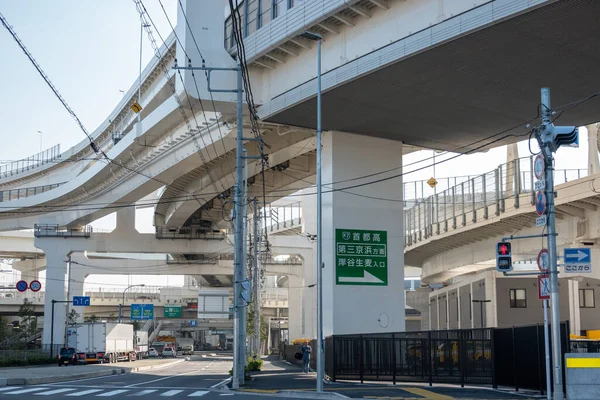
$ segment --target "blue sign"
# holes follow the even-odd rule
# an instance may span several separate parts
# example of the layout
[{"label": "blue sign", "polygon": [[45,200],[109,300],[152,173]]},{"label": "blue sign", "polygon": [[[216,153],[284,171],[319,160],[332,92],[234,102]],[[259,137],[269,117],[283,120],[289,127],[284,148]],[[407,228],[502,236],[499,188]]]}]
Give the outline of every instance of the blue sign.
[{"label": "blue sign", "polygon": [[17,282],[16,287],[19,292],[23,292],[27,290],[28,286],[28,284],[26,281],[22,280],[21,280]]},{"label": "blue sign", "polygon": [[73,306],[90,306],[91,304],[91,300],[90,296],[73,296]]},{"label": "blue sign", "polygon": [[131,311],[131,320],[150,320],[154,318],[154,304],[132,304],[130,309]]},{"label": "blue sign", "polygon": [[591,248],[564,248],[564,256],[565,264],[574,264],[587,263],[591,263]]},{"label": "blue sign", "polygon": [[536,194],[536,202],[535,207],[536,205],[536,211],[539,216],[541,216],[545,213],[546,209],[546,197],[544,193],[545,192],[539,191]]},{"label": "blue sign", "polygon": [[195,320],[190,320],[190,326],[195,327],[197,326],[197,321]]}]

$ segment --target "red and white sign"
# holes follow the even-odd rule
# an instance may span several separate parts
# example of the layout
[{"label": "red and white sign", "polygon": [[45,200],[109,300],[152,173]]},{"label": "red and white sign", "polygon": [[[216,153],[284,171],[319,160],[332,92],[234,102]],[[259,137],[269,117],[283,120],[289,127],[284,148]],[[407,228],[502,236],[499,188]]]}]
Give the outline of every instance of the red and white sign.
[{"label": "red and white sign", "polygon": [[538,296],[540,300],[546,300],[550,299],[550,283],[549,276],[547,275],[541,275],[539,276],[538,277]]},{"label": "red and white sign", "polygon": [[538,191],[535,196],[536,200],[535,207],[536,205],[536,211],[539,217],[545,214],[546,210],[546,205],[547,203],[545,193],[542,191]]},{"label": "red and white sign", "polygon": [[32,280],[29,285],[29,288],[34,292],[38,292],[41,288],[42,285],[41,285],[40,281],[36,280]]},{"label": "red and white sign", "polygon": [[535,158],[534,163],[534,174],[537,179],[540,180],[544,177],[545,168],[545,164],[544,157],[540,154]]},{"label": "red and white sign", "polygon": [[538,254],[537,261],[538,269],[543,273],[547,273],[547,272],[549,268],[549,253],[547,249],[542,249]]}]

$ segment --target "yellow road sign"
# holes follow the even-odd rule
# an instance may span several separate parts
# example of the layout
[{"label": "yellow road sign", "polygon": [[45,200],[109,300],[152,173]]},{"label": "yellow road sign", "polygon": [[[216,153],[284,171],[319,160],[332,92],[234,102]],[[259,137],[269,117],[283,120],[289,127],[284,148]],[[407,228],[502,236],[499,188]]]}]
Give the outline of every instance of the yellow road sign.
[{"label": "yellow road sign", "polygon": [[437,185],[438,181],[433,177],[431,177],[427,182],[430,187],[433,188]]},{"label": "yellow road sign", "polygon": [[137,101],[132,104],[131,108],[136,114],[140,112],[143,108]]}]

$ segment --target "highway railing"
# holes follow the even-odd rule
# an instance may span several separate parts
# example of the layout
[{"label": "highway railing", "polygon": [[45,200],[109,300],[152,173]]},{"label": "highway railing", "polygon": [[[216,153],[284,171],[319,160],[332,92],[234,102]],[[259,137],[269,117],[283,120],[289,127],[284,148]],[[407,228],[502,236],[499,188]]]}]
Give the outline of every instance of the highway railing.
[{"label": "highway railing", "polygon": [[41,152],[20,160],[0,165],[0,178],[4,178],[26,172],[57,160],[61,157],[60,148],[60,143],[50,148]]},{"label": "highway railing", "polygon": [[[413,205],[404,211],[405,231],[405,243],[407,247],[433,236],[461,226],[466,226],[468,221],[475,223],[478,218],[488,219],[491,214],[499,215],[505,211],[507,199],[512,199],[514,208],[519,208],[524,195],[528,204],[535,204],[535,195],[533,165],[534,155],[503,164],[491,171],[463,181],[451,187],[426,197],[413,199]],[[587,169],[557,169],[555,173],[555,184],[560,184],[572,181],[587,176]]]},{"label": "highway railing", "polygon": [[93,228],[89,225],[85,226],[81,229],[62,229],[59,225],[53,224],[34,224],[34,237],[72,237],[89,238],[93,232]]},{"label": "highway railing", "polygon": [[155,235],[157,239],[184,239],[191,240],[189,239],[210,240],[223,240],[227,237],[221,232],[206,232],[199,230],[188,228],[176,228],[176,229],[165,227],[156,227],[156,231]]},{"label": "highway railing", "polygon": [[32,196],[46,192],[56,188],[65,183],[64,181],[60,183],[40,186],[24,188],[11,189],[0,191],[0,202],[4,202],[8,201],[15,200]]}]

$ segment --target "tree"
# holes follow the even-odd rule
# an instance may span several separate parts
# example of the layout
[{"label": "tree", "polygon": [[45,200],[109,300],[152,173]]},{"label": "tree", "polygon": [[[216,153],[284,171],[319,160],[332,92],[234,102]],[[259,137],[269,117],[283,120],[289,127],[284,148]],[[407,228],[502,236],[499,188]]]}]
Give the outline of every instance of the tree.
[{"label": "tree", "polygon": [[108,316],[107,321],[109,322],[113,322],[117,320],[117,318],[114,313],[112,313]]},{"label": "tree", "polygon": [[76,325],[78,320],[81,316],[76,310],[72,309],[71,310],[68,315],[67,322],[68,325]]},{"label": "tree", "polygon": [[97,322],[98,318],[95,314],[91,314],[86,320],[86,322]]},{"label": "tree", "polygon": [[21,327],[21,337],[24,341],[35,335],[37,331],[37,318],[35,314],[33,303],[26,298],[25,298],[22,304],[19,309],[19,316],[21,319],[20,325]]},{"label": "tree", "polygon": [[141,329],[141,325],[140,321],[136,320],[132,322],[133,327],[134,331],[139,331]]},{"label": "tree", "polygon": [[[253,301],[247,305],[247,313],[246,328],[247,336],[252,337],[255,335],[254,323],[255,319],[254,305],[254,301]],[[260,316],[260,341],[263,342],[267,340],[268,336],[268,327],[263,316]]]}]

